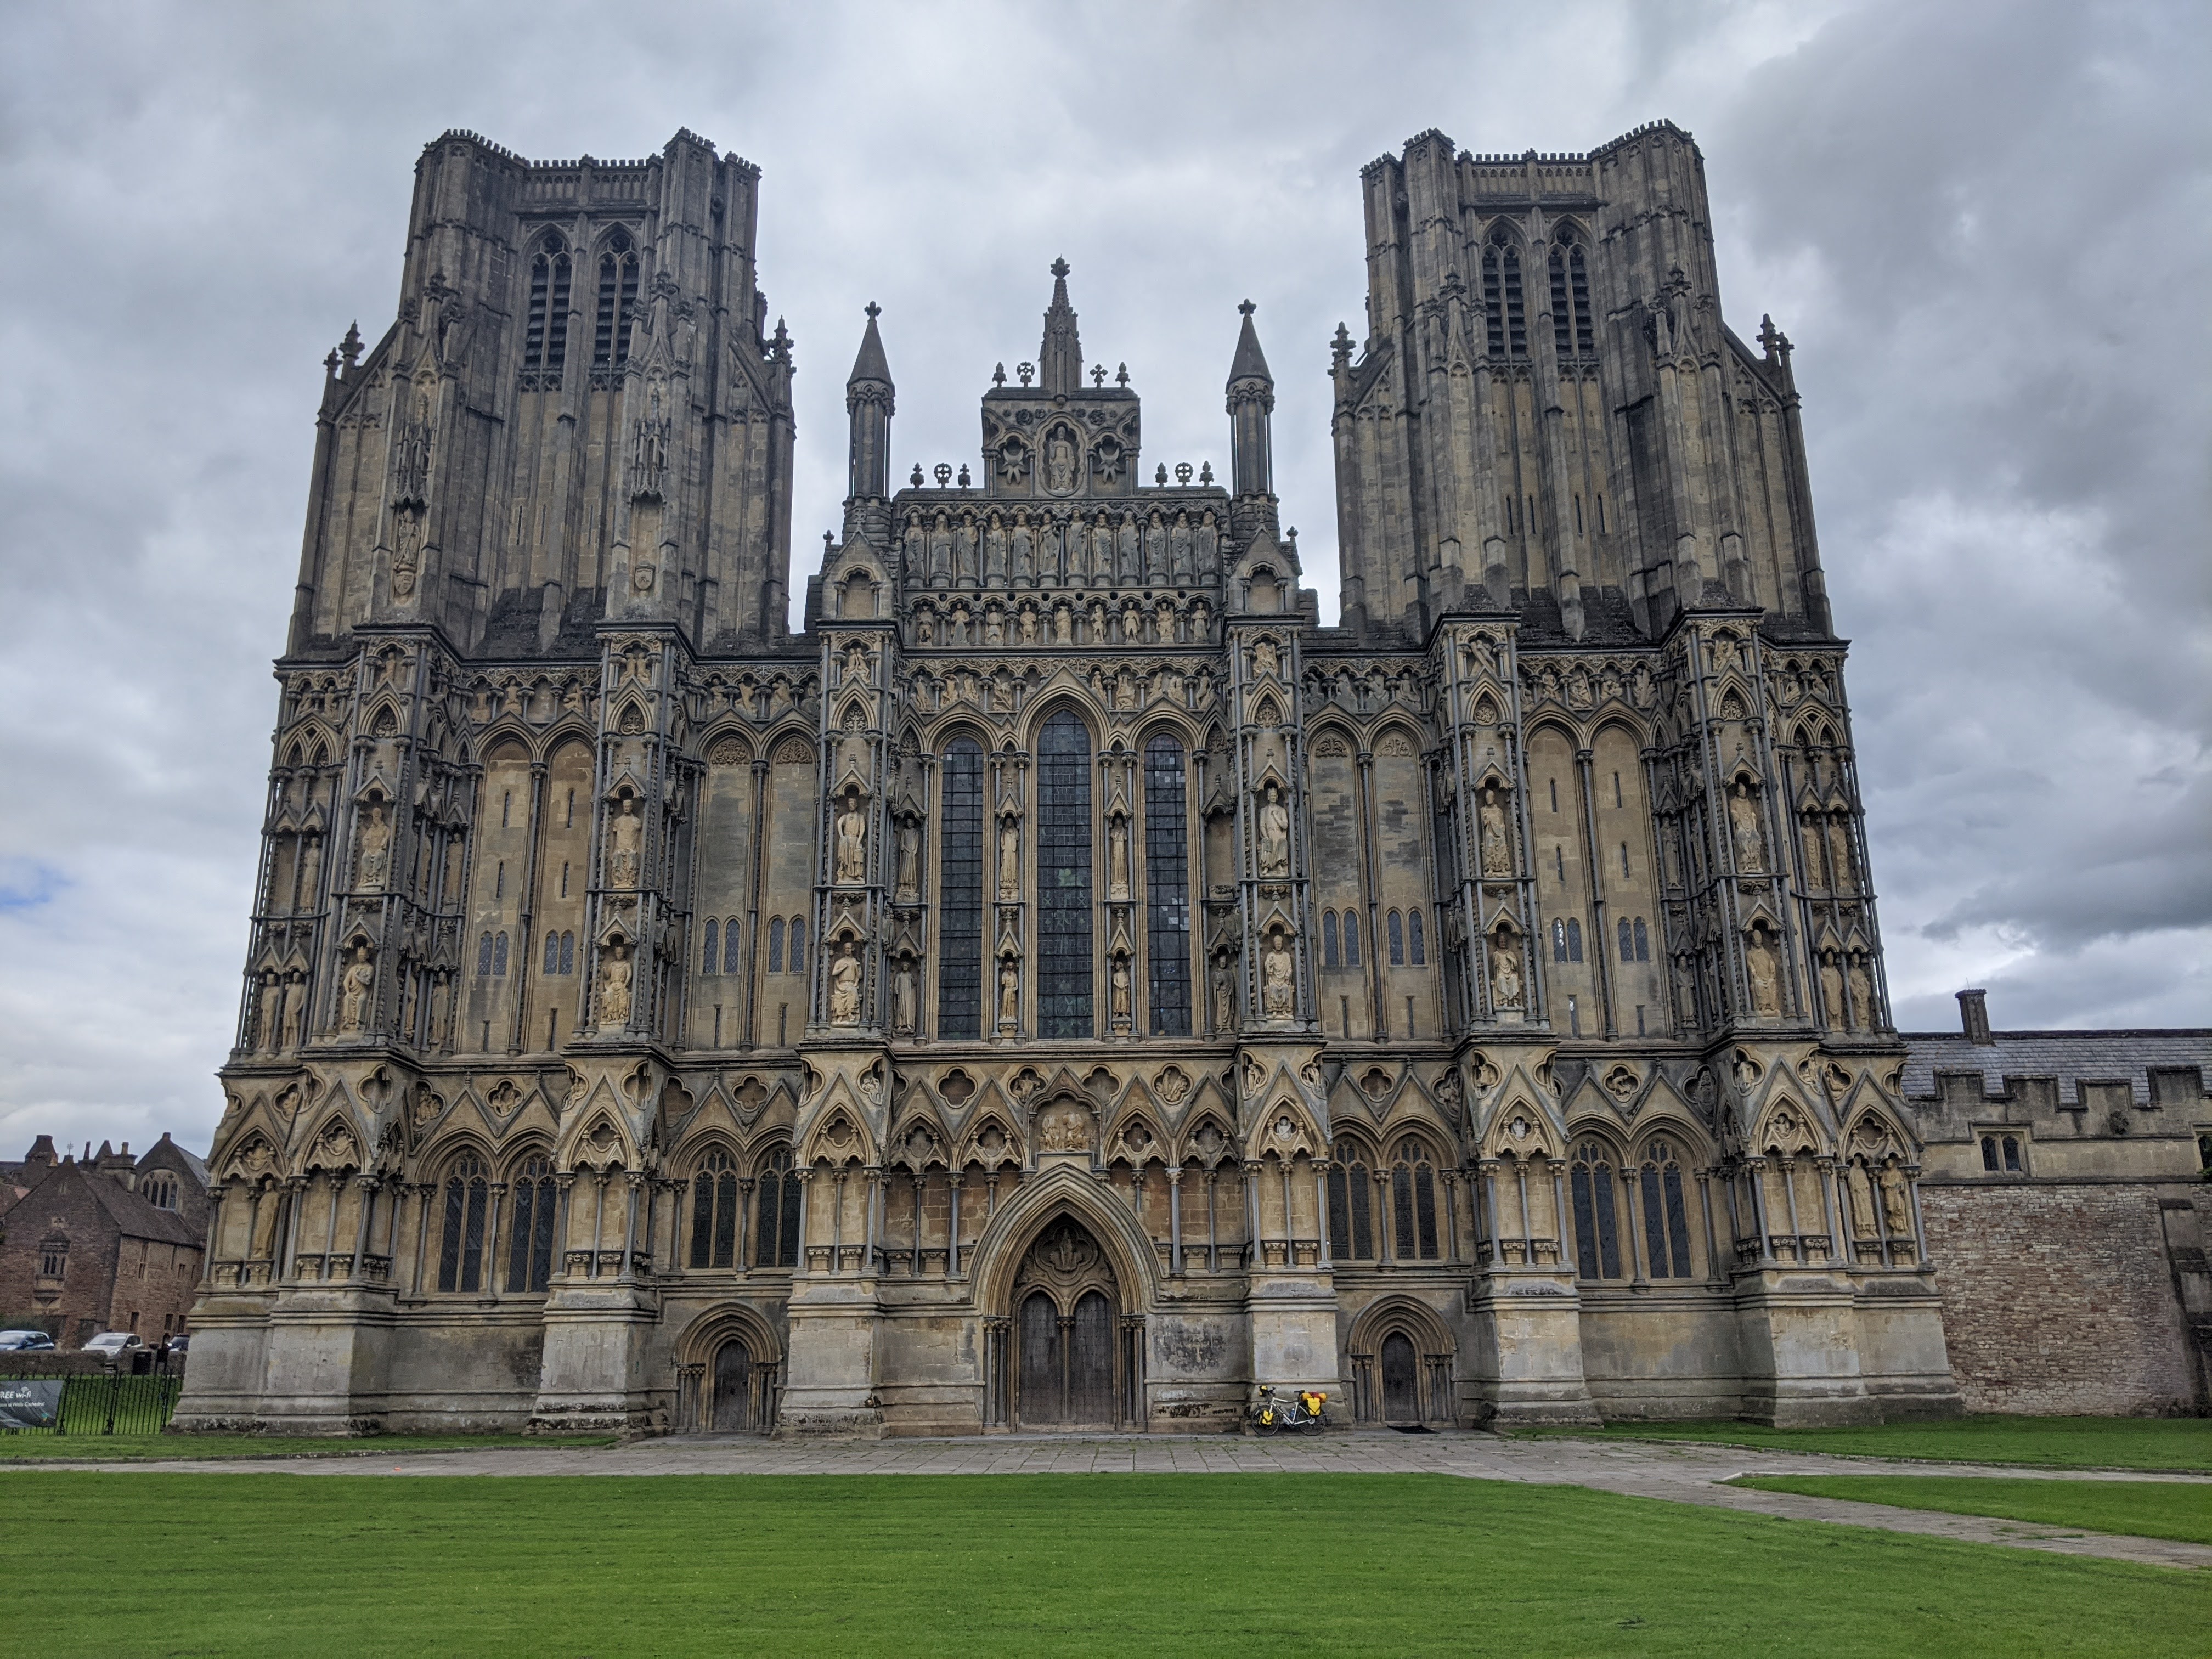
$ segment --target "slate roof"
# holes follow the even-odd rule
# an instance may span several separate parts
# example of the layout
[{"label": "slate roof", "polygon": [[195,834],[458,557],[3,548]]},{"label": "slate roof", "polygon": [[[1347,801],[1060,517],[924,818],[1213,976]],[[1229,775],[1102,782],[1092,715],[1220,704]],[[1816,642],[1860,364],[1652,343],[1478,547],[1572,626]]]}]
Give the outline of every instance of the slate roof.
[{"label": "slate roof", "polygon": [[1902,1091],[1909,1097],[1932,1098],[1936,1093],[1936,1071],[1982,1072],[1987,1092],[1996,1092],[2005,1076],[2057,1078],[2063,1099],[2074,1099],[2077,1082],[2130,1082],[2136,1104],[2149,1103],[2148,1072],[2153,1067],[2194,1066],[2212,1075],[2212,1030],[2068,1030],[1996,1031],[1990,1044],[1975,1045],[1960,1032],[1899,1033],[1908,1052]]},{"label": "slate roof", "polygon": [[55,1165],[9,1208],[36,1204],[40,1194],[50,1182],[67,1179],[82,1182],[93,1199],[125,1236],[149,1239],[197,1249],[204,1243],[198,1231],[179,1212],[160,1209],[138,1194],[123,1187],[113,1176],[84,1168],[71,1160]]}]

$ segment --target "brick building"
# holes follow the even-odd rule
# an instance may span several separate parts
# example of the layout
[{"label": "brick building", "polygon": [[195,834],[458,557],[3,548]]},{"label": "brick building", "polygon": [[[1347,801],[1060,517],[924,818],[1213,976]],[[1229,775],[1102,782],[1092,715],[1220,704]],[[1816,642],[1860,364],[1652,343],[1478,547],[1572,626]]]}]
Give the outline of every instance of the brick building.
[{"label": "brick building", "polygon": [[201,1273],[208,1206],[206,1165],[165,1135],[139,1159],[103,1144],[81,1158],[57,1155],[50,1136],[40,1135],[21,1164],[0,1164],[0,1325],[43,1326],[65,1347],[76,1347],[100,1330],[131,1330],[151,1344],[185,1330]]}]

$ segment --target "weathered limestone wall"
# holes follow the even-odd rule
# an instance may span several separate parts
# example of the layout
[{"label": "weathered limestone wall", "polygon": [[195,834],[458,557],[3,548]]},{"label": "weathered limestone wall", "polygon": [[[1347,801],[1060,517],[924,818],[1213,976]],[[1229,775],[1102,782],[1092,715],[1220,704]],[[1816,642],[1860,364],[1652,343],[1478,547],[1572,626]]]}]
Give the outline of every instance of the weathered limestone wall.
[{"label": "weathered limestone wall", "polygon": [[1921,1188],[1923,1218],[1941,1292],[1953,1373],[1970,1411],[2027,1413],[2145,1413],[2190,1410],[2195,1392],[2190,1344],[2163,1237],[2157,1190],[2149,1185],[1942,1185],[1930,1182]]}]

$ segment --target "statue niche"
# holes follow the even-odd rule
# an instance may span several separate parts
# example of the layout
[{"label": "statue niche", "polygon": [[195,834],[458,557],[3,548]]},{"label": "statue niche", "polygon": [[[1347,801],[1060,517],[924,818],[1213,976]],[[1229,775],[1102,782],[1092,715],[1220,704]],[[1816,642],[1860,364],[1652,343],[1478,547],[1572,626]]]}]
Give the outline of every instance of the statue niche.
[{"label": "statue niche", "polygon": [[1510,877],[1513,873],[1513,860],[1510,838],[1504,793],[1495,781],[1485,784],[1480,795],[1478,813],[1480,869],[1484,877]]}]

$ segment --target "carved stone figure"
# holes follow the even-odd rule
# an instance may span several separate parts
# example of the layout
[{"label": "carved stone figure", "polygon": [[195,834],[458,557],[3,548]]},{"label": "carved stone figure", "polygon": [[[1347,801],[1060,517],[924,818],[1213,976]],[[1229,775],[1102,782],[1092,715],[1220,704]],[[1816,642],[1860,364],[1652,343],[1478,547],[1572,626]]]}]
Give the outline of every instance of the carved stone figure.
[{"label": "carved stone figure", "polygon": [[1110,899],[1127,900],[1131,890],[1128,823],[1127,818],[1117,814],[1109,822],[1109,895]]},{"label": "carved stone figure", "polygon": [[1054,494],[1066,494],[1074,489],[1077,458],[1075,447],[1063,431],[1054,431],[1048,443],[1046,455],[1047,489]]},{"label": "carved stone figure", "polygon": [[862,965],[850,944],[840,946],[829,966],[829,998],[830,1023],[848,1026],[859,1023],[860,1013]]},{"label": "carved stone figure", "polygon": [[1849,1199],[1852,1233],[1856,1239],[1871,1239],[1880,1237],[1875,1211],[1875,1205],[1866,1170],[1863,1165],[1854,1160],[1849,1166],[1845,1185]]},{"label": "carved stone figure", "polygon": [[1288,875],[1290,854],[1289,848],[1290,817],[1277,786],[1270,782],[1257,816],[1260,872],[1264,875]]},{"label": "carved stone figure", "polygon": [[609,830],[608,878],[611,885],[619,889],[635,888],[638,884],[641,864],[642,820],[637,813],[635,799],[624,794]]},{"label": "carved stone figure", "polygon": [[1285,936],[1279,931],[1271,933],[1261,959],[1262,997],[1265,1017],[1271,1020],[1289,1019],[1294,1015],[1293,958]]},{"label": "carved stone figure", "polygon": [[361,829],[358,865],[358,884],[362,890],[374,891],[384,890],[390,873],[390,854],[392,832],[381,801],[370,806],[368,817]]},{"label": "carved stone figure", "polygon": [[860,808],[857,796],[849,796],[836,819],[835,830],[834,880],[839,884],[860,884],[866,878],[866,822]]},{"label": "carved stone figure", "polygon": [[998,888],[1000,899],[1003,902],[1018,901],[1021,896],[1020,845],[1019,819],[1010,812],[1002,817],[999,836],[999,868]]},{"label": "carved stone figure", "polygon": [[1820,974],[1822,989],[1823,1003],[1828,1025],[1833,1030],[1843,1030],[1846,1024],[1844,1004],[1844,978],[1834,955],[1830,953],[1821,958]]},{"label": "carved stone figure", "polygon": [[1255,678],[1272,678],[1278,675],[1279,665],[1279,648],[1272,636],[1261,635],[1255,643],[1253,648],[1253,668]]},{"label": "carved stone figure", "polygon": [[1746,963],[1753,1012],[1762,1016],[1775,1017],[1780,1012],[1779,957],[1771,933],[1761,924],[1753,927],[1746,950]]},{"label": "carved stone figure", "polygon": [[341,975],[339,1028],[342,1032],[351,1036],[364,1031],[369,1014],[375,975],[370,945],[364,940],[355,946],[352,957]]},{"label": "carved stone figure", "polygon": [[1764,839],[1759,823],[1759,804],[1747,779],[1739,779],[1730,793],[1728,807],[1738,870],[1758,872],[1765,868]]},{"label": "carved stone figure", "polygon": [[1886,1164],[1881,1172],[1881,1190],[1883,1215],[1888,1235],[1892,1238],[1911,1237],[1913,1232],[1906,1179],[1896,1164]]},{"label": "carved stone figure", "polygon": [[1112,1018],[1118,1024],[1127,1024],[1132,1015],[1132,977],[1127,957],[1117,956],[1114,960],[1110,978]]},{"label": "carved stone figure", "polygon": [[263,977],[260,988],[258,1029],[258,1047],[264,1051],[278,1051],[282,1046],[284,986],[281,976],[272,974]]},{"label": "carved stone figure", "polygon": [[999,976],[999,1020],[1002,1028],[1012,1029],[1018,1024],[1018,972],[1014,962],[1010,958],[1003,962]]},{"label": "carved stone figure", "polygon": [[1500,941],[1492,949],[1492,1006],[1498,1010],[1518,1010],[1523,1007],[1523,988],[1516,948],[1509,942]]},{"label": "carved stone figure", "polygon": [[916,902],[919,897],[921,836],[919,827],[911,822],[901,823],[898,835],[896,888],[897,900],[903,903]]},{"label": "carved stone figure", "polygon": [[627,1024],[631,1013],[633,970],[628,943],[617,940],[603,955],[599,976],[599,1023],[602,1030],[620,1029]]},{"label": "carved stone figure", "polygon": [[1237,1029],[1235,980],[1232,969],[1227,959],[1217,959],[1209,972],[1209,984],[1213,1029],[1219,1033],[1232,1033]]},{"label": "carved stone figure", "polygon": [[1484,787],[1478,810],[1480,862],[1483,875],[1509,877],[1512,874],[1512,860],[1507,821],[1500,791],[1494,783]]},{"label": "carved stone figure", "polygon": [[1088,1111],[1071,1102],[1051,1108],[1040,1118],[1038,1147],[1042,1153],[1081,1153],[1091,1150],[1091,1119]]},{"label": "carved stone figure", "polygon": [[916,975],[911,958],[902,958],[894,979],[894,1030],[901,1034],[910,1034],[915,1030],[917,1012]]},{"label": "carved stone figure", "polygon": [[1867,1030],[1874,1028],[1876,1023],[1872,983],[1864,957],[1854,954],[1849,963],[1848,981],[1851,996],[1852,1022],[1855,1029]]}]

